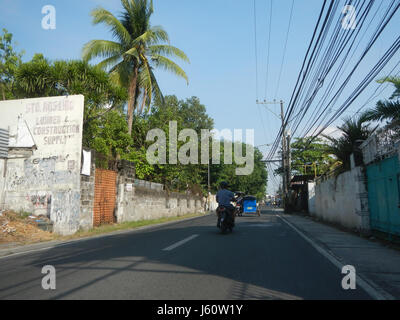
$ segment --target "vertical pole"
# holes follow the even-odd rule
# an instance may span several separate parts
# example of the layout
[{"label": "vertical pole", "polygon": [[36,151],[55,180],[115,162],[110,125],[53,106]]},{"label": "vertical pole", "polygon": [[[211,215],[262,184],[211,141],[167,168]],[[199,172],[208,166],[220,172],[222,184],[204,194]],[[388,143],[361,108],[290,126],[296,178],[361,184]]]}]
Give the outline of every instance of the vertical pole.
[{"label": "vertical pole", "polygon": [[314,163],[314,167],[315,179],[317,176],[317,166],[315,161]]},{"label": "vertical pole", "polygon": [[292,134],[288,133],[287,138],[287,190],[289,193],[291,178],[291,141],[291,135]]},{"label": "vertical pole", "polygon": [[210,193],[211,189],[210,184],[210,160],[209,158],[208,165],[208,189],[207,202],[208,202],[207,206],[209,207],[207,209],[209,212],[210,208]]},{"label": "vertical pole", "polygon": [[280,103],[281,111],[282,131],[282,165],[283,169],[282,182],[283,187],[282,190],[283,196],[282,194],[284,209],[286,206],[287,186],[287,180],[286,182],[287,177],[286,168],[286,131],[284,119],[284,109],[283,102],[281,99]]}]

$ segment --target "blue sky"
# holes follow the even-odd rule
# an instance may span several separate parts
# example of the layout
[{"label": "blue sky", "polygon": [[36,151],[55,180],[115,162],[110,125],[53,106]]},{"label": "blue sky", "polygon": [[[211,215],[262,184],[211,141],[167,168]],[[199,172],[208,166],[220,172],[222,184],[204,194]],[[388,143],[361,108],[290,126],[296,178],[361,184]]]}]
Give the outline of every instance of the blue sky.
[{"label": "blue sky", "polygon": [[[280,121],[263,107],[256,106],[256,92],[253,0],[154,0],[155,12],[152,18],[152,25],[162,25],[169,33],[172,45],[176,46],[184,51],[190,59],[190,64],[181,63],[189,78],[189,86],[184,81],[162,71],[157,72],[159,82],[164,94],[174,94],[182,99],[197,95],[206,106],[208,114],[213,118],[217,129],[230,128],[255,128],[255,145],[262,145],[273,141],[280,127]],[[27,51],[23,60],[28,60],[36,53],[42,53],[49,59],[80,59],[82,46],[91,39],[111,39],[110,34],[105,27],[91,24],[90,11],[100,5],[116,14],[121,10],[120,0],[0,0],[0,28],[6,27],[14,36],[14,40],[18,42],[18,48]],[[277,81],[285,39],[291,4],[291,0],[273,0],[273,13],[267,94],[265,97],[266,85],[267,49],[268,23],[270,0],[256,0],[257,13],[258,79],[258,99],[281,99],[289,101],[303,59],[323,0],[295,0],[293,21],[288,44],[287,53],[278,95],[275,97]],[[356,84],[376,60],[398,35],[399,15],[398,13],[360,69],[361,73],[353,79]],[[53,5],[56,9],[56,30],[42,30],[41,25],[42,15],[41,10],[44,5]],[[374,83],[350,108],[346,115],[350,115],[364,103],[376,86]],[[398,53],[382,74],[384,76],[399,59]],[[393,90],[389,87],[381,96],[388,97]],[[275,112],[279,112],[279,106],[270,106]],[[343,100],[348,93],[352,90],[344,91]],[[261,150],[267,152],[267,148]]]}]

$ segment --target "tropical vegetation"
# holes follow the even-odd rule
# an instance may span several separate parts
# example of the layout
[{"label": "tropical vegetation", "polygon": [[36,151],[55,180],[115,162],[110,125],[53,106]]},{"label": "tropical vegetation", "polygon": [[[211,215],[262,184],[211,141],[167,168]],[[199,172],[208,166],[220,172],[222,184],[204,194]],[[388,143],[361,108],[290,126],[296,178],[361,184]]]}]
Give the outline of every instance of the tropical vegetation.
[{"label": "tropical vegetation", "polygon": [[[188,81],[188,77],[181,67],[168,57],[178,58],[189,63],[188,58],[184,52],[177,48],[170,45],[168,33],[160,26],[151,26],[150,19],[154,11],[152,0],[121,0],[123,10],[120,20],[110,12],[100,7],[92,11],[93,24],[105,24],[111,31],[115,41],[103,40],[92,40],[83,47],[83,58],[86,62],[98,57],[105,59],[98,64],[102,68],[109,70],[112,80],[128,91],[128,105],[127,109],[128,123],[128,134],[132,132],[133,119],[135,110],[142,112],[145,107],[149,108],[153,97],[159,97],[162,101],[162,94],[154,74],[154,69],[161,68],[171,72]],[[143,101],[138,105],[140,95]]]}]

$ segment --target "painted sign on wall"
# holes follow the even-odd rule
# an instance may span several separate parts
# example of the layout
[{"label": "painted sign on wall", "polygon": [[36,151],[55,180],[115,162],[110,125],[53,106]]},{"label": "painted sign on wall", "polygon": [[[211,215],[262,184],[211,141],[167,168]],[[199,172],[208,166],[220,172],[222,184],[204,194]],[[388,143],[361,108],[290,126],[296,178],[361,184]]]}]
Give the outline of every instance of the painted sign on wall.
[{"label": "painted sign on wall", "polygon": [[9,155],[7,161],[7,170],[5,180],[4,205],[7,209],[27,211],[37,215],[41,214],[48,215],[54,224],[54,231],[63,234],[71,234],[79,229],[79,204],[82,137],[84,98],[81,94],[74,96],[68,96],[4,101],[0,101],[0,128],[9,129]]}]

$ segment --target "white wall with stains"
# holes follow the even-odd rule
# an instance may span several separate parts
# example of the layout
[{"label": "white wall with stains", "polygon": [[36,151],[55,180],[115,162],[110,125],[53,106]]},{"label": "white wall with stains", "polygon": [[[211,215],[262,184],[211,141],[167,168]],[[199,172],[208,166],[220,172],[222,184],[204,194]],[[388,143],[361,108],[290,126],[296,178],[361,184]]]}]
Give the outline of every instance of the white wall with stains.
[{"label": "white wall with stains", "polygon": [[9,157],[5,160],[7,169],[3,180],[4,184],[2,202],[3,208],[19,211],[23,210],[36,215],[46,215],[54,222],[54,232],[61,234],[71,234],[79,230],[80,204],[80,180],[84,99],[82,95],[68,96],[4,101],[0,101],[0,128],[10,129]]}]

